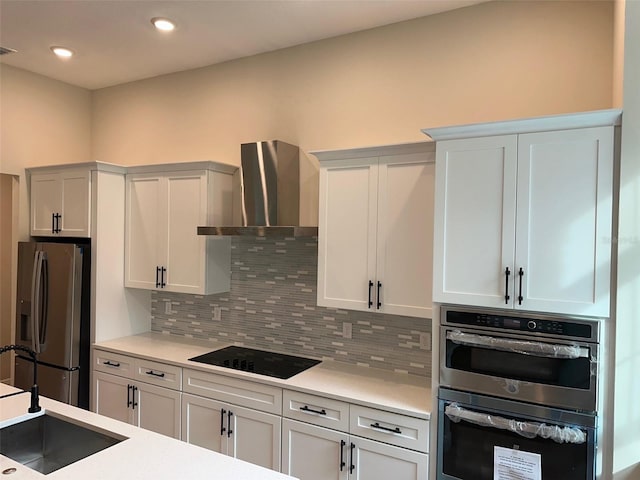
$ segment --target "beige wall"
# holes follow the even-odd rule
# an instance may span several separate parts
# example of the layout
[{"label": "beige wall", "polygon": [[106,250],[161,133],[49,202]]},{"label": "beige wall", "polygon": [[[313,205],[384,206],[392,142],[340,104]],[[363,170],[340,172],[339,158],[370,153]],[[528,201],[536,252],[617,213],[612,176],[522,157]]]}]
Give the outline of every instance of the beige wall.
[{"label": "beige wall", "polygon": [[90,91],[76,87],[19,69],[2,64],[0,70],[0,173],[18,174],[20,182],[20,204],[19,239],[28,239],[28,203],[24,168],[52,164],[85,162],[91,160],[90,144],[91,140]]},{"label": "beige wall", "polygon": [[[15,297],[15,284],[12,280],[15,276],[15,263],[13,259],[15,255],[15,231],[18,217],[14,213],[14,205],[17,200],[17,190],[18,182],[15,176],[0,173],[0,232],[3,232],[0,236],[0,345],[13,344],[14,336],[13,329],[15,314],[13,298]],[[12,378],[11,359],[10,354],[0,355],[0,381],[11,383]]]},{"label": "beige wall", "polygon": [[276,138],[299,145],[304,151],[425,140],[419,129],[432,126],[608,108],[612,106],[613,24],[613,2],[517,2],[489,2],[460,10],[217,65],[95,91],[93,97],[93,159],[116,163],[137,164],[210,159],[239,165],[239,143]]},{"label": "beige wall", "polygon": [[640,128],[640,76],[640,1],[627,0],[625,10],[625,33],[623,103],[623,118],[621,147],[620,198],[618,244],[617,307],[615,327],[615,346],[614,439],[613,471],[616,479],[635,480],[640,478],[640,370],[640,271],[640,138],[638,134]]}]

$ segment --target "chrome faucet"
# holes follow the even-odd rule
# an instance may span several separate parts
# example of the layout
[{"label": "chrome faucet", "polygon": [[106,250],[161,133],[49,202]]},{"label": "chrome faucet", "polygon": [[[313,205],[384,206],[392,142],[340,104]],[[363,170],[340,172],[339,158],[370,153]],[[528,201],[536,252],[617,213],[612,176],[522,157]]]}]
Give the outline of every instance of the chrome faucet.
[{"label": "chrome faucet", "polygon": [[4,353],[8,351],[19,351],[26,352],[32,358],[33,362],[33,384],[31,388],[31,405],[27,412],[32,413],[38,412],[42,409],[39,405],[39,391],[37,383],[37,364],[36,353],[31,349],[27,347],[20,345],[9,345],[0,347],[0,354]]}]

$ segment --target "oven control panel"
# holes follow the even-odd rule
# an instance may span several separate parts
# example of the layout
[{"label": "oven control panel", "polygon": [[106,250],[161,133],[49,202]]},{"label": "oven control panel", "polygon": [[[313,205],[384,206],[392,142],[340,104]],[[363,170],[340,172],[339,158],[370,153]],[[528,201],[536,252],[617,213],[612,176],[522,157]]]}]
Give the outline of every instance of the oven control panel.
[{"label": "oven control panel", "polygon": [[456,310],[447,310],[443,319],[445,324],[452,325],[459,325],[483,327],[487,328],[511,330],[526,332],[532,332],[557,336],[582,338],[589,339],[594,338],[594,331],[595,327],[588,321],[557,320],[544,318],[520,317],[488,313],[484,313]]}]

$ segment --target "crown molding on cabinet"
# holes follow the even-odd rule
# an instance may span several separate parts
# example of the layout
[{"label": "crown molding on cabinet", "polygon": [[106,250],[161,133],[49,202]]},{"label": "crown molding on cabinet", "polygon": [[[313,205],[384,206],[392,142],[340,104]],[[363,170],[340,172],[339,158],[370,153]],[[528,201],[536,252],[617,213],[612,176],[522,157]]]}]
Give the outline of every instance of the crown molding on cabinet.
[{"label": "crown molding on cabinet", "polygon": [[336,150],[326,150],[310,151],[309,153],[315,156],[321,161],[341,160],[359,158],[377,157],[382,156],[407,154],[429,152],[435,152],[435,142],[424,141],[422,142],[365,147]]},{"label": "crown molding on cabinet", "polygon": [[604,126],[617,126],[621,125],[622,110],[617,109],[595,111],[556,115],[504,121],[421,129],[425,134],[435,141],[513,134],[563,130]]}]

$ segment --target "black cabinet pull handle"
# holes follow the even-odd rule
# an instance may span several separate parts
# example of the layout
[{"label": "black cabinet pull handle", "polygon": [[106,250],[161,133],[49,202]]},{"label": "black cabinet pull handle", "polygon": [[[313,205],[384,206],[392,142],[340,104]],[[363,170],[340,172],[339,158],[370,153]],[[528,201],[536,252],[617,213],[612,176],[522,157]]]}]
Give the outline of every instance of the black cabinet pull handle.
[{"label": "black cabinet pull handle", "polygon": [[381,430],[387,432],[391,433],[400,434],[402,433],[399,427],[391,428],[383,426],[376,422],[376,423],[369,425],[373,428]]},{"label": "black cabinet pull handle", "polygon": [[163,288],[167,287],[166,286],[165,277],[166,270],[167,271],[165,267],[161,267],[161,283],[160,287]]},{"label": "black cabinet pull handle", "polygon": [[156,268],[156,278],[155,287],[158,288],[159,288],[161,284],[160,281],[159,277],[160,275],[160,268],[158,265]]},{"label": "black cabinet pull handle", "polygon": [[163,378],[165,377],[165,373],[157,373],[152,370],[145,372],[148,375],[154,376],[158,377]]},{"label": "black cabinet pull handle", "polygon": [[55,226],[55,215],[53,212],[51,215],[52,220],[51,227],[51,231],[52,233],[56,233]]},{"label": "black cabinet pull handle", "polygon": [[227,427],[227,435],[229,439],[233,431],[231,427],[231,418],[233,414],[231,411],[228,411],[227,414],[227,420],[228,418]]},{"label": "black cabinet pull handle", "polygon": [[380,309],[382,305],[381,300],[381,286],[382,286],[380,281],[378,281],[377,284],[377,309]]},{"label": "black cabinet pull handle", "polygon": [[138,402],[136,402],[136,393],[138,390],[139,389],[135,386],[132,386],[132,399],[133,403],[132,408],[134,409],[138,406]]},{"label": "black cabinet pull handle", "polygon": [[368,308],[371,308],[373,304],[372,299],[372,293],[373,283],[370,279],[369,281],[368,296]]},{"label": "black cabinet pull handle", "polygon": [[519,290],[518,301],[520,306],[522,303],[523,298],[522,293],[522,284],[524,273],[524,272],[522,268],[520,268],[518,273],[519,277]]},{"label": "black cabinet pull handle", "polygon": [[133,403],[131,399],[131,393],[133,386],[131,385],[127,385],[127,408],[129,408]]},{"label": "black cabinet pull handle", "polygon": [[343,471],[343,469],[346,465],[345,461],[344,460],[344,447],[346,444],[347,443],[343,440],[341,440],[340,443],[340,471]]},{"label": "black cabinet pull handle", "polygon": [[226,429],[224,426],[224,422],[226,413],[226,410],[225,409],[221,409],[220,432],[221,437],[225,433]]},{"label": "black cabinet pull handle", "polygon": [[511,271],[510,273],[509,267],[506,267],[505,272],[505,304],[508,304],[509,298],[510,300],[510,295],[508,294],[509,284],[509,278]]},{"label": "black cabinet pull handle", "polygon": [[311,413],[313,413],[321,415],[327,415],[327,413],[325,409],[320,410],[316,410],[312,409],[305,405],[306,406],[300,407],[300,410]]},{"label": "black cabinet pull handle", "polygon": [[120,367],[121,365],[120,363],[116,362],[112,362],[109,360],[106,361],[102,363],[105,365],[115,367]]},{"label": "black cabinet pull handle", "polygon": [[352,474],[354,469],[355,469],[354,460],[354,453],[355,445],[356,444],[352,443],[350,445],[350,462],[349,473]]},{"label": "black cabinet pull handle", "polygon": [[62,217],[60,214],[56,214],[56,233],[60,233],[61,231],[60,225],[60,221]]}]

